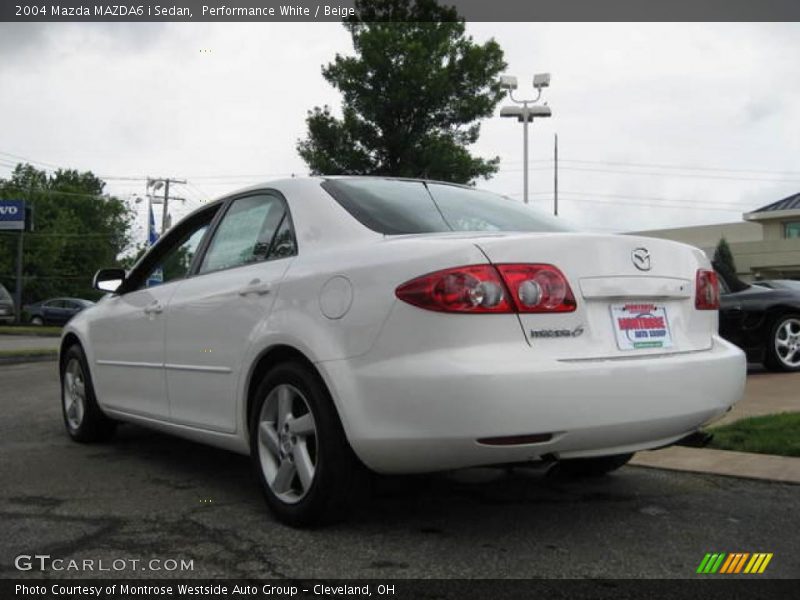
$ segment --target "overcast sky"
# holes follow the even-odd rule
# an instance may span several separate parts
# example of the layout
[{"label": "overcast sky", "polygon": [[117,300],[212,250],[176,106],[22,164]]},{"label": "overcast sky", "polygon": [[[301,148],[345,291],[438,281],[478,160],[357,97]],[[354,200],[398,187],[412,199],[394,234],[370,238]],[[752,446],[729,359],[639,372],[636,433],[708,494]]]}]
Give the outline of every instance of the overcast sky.
[{"label": "overcast sky", "polygon": [[[531,177],[532,203],[552,211],[554,133],[559,135],[559,181],[561,213],[576,224],[602,231],[625,231],[737,221],[744,212],[800,191],[800,24],[590,24],[470,23],[466,29],[478,42],[494,37],[505,50],[509,73],[519,76],[521,96],[529,90],[533,72],[551,71],[552,83],[543,96],[553,110],[553,119],[537,121],[532,128]],[[245,185],[306,171],[294,148],[297,138],[304,136],[306,109],[319,104],[339,105],[339,95],[321,77],[321,66],[337,53],[352,53],[351,40],[341,25],[324,23],[240,24],[163,23],[159,24],[4,24],[0,28],[0,178],[8,175],[17,155],[37,161],[39,165],[89,169],[108,178],[108,190],[125,197],[144,192],[144,180],[111,179],[123,177],[170,176],[188,178],[189,186],[178,186],[175,192],[187,198],[185,209]],[[502,157],[500,174],[478,185],[522,200],[522,126],[497,116],[484,122],[475,154]]]}]

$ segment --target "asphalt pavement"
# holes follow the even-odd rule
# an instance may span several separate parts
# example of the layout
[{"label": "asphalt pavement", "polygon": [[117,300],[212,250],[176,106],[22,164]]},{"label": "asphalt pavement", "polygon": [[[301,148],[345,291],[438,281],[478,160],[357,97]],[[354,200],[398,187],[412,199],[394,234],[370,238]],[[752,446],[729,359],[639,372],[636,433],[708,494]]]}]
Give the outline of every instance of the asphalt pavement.
[{"label": "asphalt pavement", "polygon": [[376,479],[373,492],[350,521],[319,530],[294,530],[276,522],[265,507],[247,458],[127,425],[121,428],[112,443],[85,446],[71,442],[62,429],[55,362],[2,366],[0,372],[0,577],[76,577],[109,576],[99,572],[18,571],[13,564],[18,555],[48,554],[53,558],[84,560],[192,560],[192,571],[156,571],[128,566],[113,576],[145,577],[492,578],[592,577],[657,578],[691,578],[707,552],[769,552],[775,555],[762,577],[800,577],[800,537],[797,532],[800,486],[629,466],[613,475],[588,482],[560,480],[533,469],[479,469],[452,474]]}]

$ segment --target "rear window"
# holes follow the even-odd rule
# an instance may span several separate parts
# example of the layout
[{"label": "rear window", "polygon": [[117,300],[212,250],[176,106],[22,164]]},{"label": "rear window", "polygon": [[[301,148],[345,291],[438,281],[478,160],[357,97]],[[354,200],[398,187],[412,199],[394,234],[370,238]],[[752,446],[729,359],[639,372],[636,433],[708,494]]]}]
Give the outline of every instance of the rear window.
[{"label": "rear window", "polygon": [[3,285],[0,285],[0,301],[9,303],[13,300],[12,299],[9,293]]},{"label": "rear window", "polygon": [[488,192],[460,186],[437,183],[374,178],[326,180],[322,185],[351,215],[368,228],[386,235],[393,235],[461,231],[507,231],[538,232],[569,231],[569,227],[550,215],[510,199]]}]

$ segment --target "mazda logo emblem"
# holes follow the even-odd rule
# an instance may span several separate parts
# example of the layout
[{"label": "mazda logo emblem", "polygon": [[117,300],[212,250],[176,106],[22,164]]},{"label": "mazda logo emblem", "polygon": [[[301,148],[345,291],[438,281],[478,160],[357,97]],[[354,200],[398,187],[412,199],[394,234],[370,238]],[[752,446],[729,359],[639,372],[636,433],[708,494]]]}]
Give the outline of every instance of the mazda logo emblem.
[{"label": "mazda logo emblem", "polygon": [[632,255],[632,262],[636,268],[642,271],[649,271],[651,267],[650,253],[645,247],[641,247],[633,250]]}]

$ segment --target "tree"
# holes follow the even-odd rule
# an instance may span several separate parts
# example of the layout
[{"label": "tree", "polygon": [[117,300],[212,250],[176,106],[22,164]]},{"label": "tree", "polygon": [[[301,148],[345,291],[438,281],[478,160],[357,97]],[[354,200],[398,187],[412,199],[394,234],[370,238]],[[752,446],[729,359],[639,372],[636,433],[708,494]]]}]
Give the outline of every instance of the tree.
[{"label": "tree", "polygon": [[713,263],[715,267],[726,279],[730,277],[736,277],[737,270],[735,264],[733,256],[728,243],[724,237],[722,237],[719,242],[714,252]]},{"label": "tree", "polygon": [[491,176],[498,170],[499,157],[488,159],[473,157],[467,148],[478,140],[480,131],[479,119],[491,116],[504,94],[497,83],[497,76],[506,68],[501,47],[493,40],[478,45],[465,32],[465,23],[453,8],[439,6],[435,0],[356,0],[356,15],[343,23],[351,36],[356,56],[337,56],[322,71],[323,77],[343,94],[342,118],[335,117],[329,106],[316,107],[307,114],[307,138],[298,141],[297,150],[314,174],[348,174],[420,177],[464,183]]},{"label": "tree", "polygon": [[[33,208],[35,231],[25,234],[23,265],[24,289],[23,302],[27,303],[56,296],[72,296],[96,299],[100,294],[91,288],[92,275],[100,268],[119,265],[118,256],[130,243],[131,211],[121,199],[103,194],[105,183],[90,172],[80,172],[73,170],[59,170],[50,175],[28,164],[18,164],[8,180],[0,179],[0,199],[23,199]],[[15,286],[17,233],[0,235],[0,281],[11,291]]]}]

